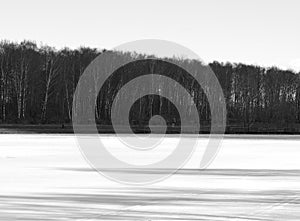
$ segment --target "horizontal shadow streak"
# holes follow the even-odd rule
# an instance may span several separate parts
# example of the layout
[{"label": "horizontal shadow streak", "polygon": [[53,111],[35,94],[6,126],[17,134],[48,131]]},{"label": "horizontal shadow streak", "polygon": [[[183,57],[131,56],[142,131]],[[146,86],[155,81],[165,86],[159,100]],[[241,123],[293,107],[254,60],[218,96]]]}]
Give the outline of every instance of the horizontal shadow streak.
[{"label": "horizontal shadow streak", "polygon": [[[15,214],[15,211],[22,211],[22,220],[54,220],[62,217],[66,218],[75,219],[83,218],[87,219],[112,220],[137,220],[143,220],[147,217],[157,219],[159,216],[165,220],[178,220],[182,219],[189,220],[214,220],[218,219],[227,220],[231,220],[236,217],[242,220],[260,220],[269,221],[274,220],[264,216],[258,217],[254,215],[241,215],[240,210],[243,206],[262,205],[269,207],[280,202],[285,202],[289,205],[299,206],[300,200],[290,200],[296,196],[300,196],[300,192],[289,190],[257,191],[251,191],[227,189],[221,189],[217,190],[209,189],[170,188],[132,187],[125,187],[123,188],[109,188],[97,189],[92,193],[87,194],[83,193],[66,194],[64,193],[44,194],[29,196],[0,196],[0,204],[2,205],[0,218],[4,215]],[[165,208],[172,206],[170,208],[187,206],[196,208],[191,212],[186,212],[182,213],[176,211],[167,212],[163,210],[150,211],[144,206],[157,206]],[[210,211],[211,215],[206,210],[202,210],[208,205],[215,205],[218,209],[214,212]],[[236,215],[221,210],[230,208],[236,211]],[[5,213],[1,212],[4,208]],[[222,214],[215,214],[220,212]]]},{"label": "horizontal shadow streak", "polygon": [[[296,177],[300,177],[300,170],[294,169],[296,170],[285,170],[263,169],[179,169],[174,173],[181,175],[198,175],[221,176],[231,176],[254,177],[279,177],[283,176]],[[98,171],[109,172],[124,173],[147,174],[169,174],[175,170],[173,169],[164,168],[160,169],[133,169],[115,168],[111,169],[103,168],[99,168]],[[85,172],[94,172],[98,169],[90,168],[69,168],[67,167],[63,168],[52,168],[58,170],[68,171]]]}]

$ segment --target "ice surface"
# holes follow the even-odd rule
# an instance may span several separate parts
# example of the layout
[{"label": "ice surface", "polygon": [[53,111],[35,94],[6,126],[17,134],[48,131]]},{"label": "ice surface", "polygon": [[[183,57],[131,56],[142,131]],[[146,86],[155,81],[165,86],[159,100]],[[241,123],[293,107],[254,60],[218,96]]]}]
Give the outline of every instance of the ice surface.
[{"label": "ice surface", "polygon": [[[111,181],[94,171],[84,159],[81,154],[73,135],[0,135],[1,142],[0,151],[0,220],[296,220],[300,220],[300,137],[278,136],[265,137],[261,136],[228,136],[223,140],[222,147],[217,157],[207,170],[198,170],[203,147],[207,141],[205,137],[200,139],[200,146],[186,165],[174,175],[163,181],[155,184],[144,186],[128,186]],[[138,158],[130,157],[119,154],[125,160],[137,159],[138,163],[147,161],[153,161],[167,153],[173,144],[175,138],[171,136],[166,142],[164,147],[149,158],[145,155]],[[112,135],[102,136],[115,152],[114,154],[118,155],[118,140]],[[159,171],[146,171],[156,173],[169,173],[167,169]]]}]

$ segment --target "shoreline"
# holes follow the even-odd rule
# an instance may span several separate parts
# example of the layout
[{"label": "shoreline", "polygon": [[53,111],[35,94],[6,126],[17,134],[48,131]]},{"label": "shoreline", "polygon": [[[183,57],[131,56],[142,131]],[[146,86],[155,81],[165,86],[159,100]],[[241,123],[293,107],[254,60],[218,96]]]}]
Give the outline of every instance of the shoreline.
[{"label": "shoreline", "polygon": [[[71,124],[66,124],[62,126],[62,124],[0,124],[0,134],[74,134],[73,127]],[[258,137],[261,136],[273,136],[273,137],[282,135],[287,136],[295,136],[300,135],[300,129],[298,132],[297,128],[278,128],[280,129],[273,128],[268,130],[268,128],[263,128],[264,130],[259,131],[252,129],[232,126],[230,125],[226,127],[225,136],[235,136],[241,137],[244,135],[250,135]],[[133,132],[137,134],[148,134],[151,132],[148,127],[144,126],[132,126],[132,130],[130,131],[126,128],[120,125],[118,128],[121,134],[132,134],[133,130]],[[98,133],[101,134],[115,134],[114,128],[110,125],[97,125]],[[210,130],[209,126],[200,126],[199,134],[202,136],[204,135],[209,136],[210,134]],[[168,128],[167,134],[181,134],[180,130],[180,126],[174,126]],[[94,133],[92,129],[88,127],[83,125],[85,131],[84,134],[89,134]],[[184,134],[189,134],[194,135],[198,133],[191,128],[190,132]],[[159,128],[162,126],[157,126],[155,127]]]}]

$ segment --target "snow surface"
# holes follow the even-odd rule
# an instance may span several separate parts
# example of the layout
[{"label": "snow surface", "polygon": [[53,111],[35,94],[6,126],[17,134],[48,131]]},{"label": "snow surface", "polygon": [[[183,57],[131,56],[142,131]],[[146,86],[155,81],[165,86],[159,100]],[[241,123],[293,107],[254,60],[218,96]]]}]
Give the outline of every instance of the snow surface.
[{"label": "snow surface", "polygon": [[[282,136],[226,136],[222,143],[222,147],[217,157],[211,165],[205,170],[198,169],[203,148],[200,146],[186,165],[175,174],[161,182],[145,186],[128,186],[111,181],[94,171],[84,159],[81,154],[73,135],[0,135],[1,144],[0,149],[0,220],[171,220],[296,220],[300,220],[300,137]],[[117,148],[118,144],[117,138],[112,135],[106,135],[102,138],[115,150],[114,154],[118,154]],[[166,146],[157,152],[157,156],[163,156],[168,148],[176,138],[169,136],[167,141]],[[132,158],[132,152],[129,156],[118,155],[129,161],[133,159],[143,162],[141,158]],[[199,140],[202,146],[207,142],[207,138],[203,137]],[[161,171],[161,173],[169,173],[166,169]],[[145,156],[145,162],[150,160]],[[152,157],[152,162],[157,157]]]}]

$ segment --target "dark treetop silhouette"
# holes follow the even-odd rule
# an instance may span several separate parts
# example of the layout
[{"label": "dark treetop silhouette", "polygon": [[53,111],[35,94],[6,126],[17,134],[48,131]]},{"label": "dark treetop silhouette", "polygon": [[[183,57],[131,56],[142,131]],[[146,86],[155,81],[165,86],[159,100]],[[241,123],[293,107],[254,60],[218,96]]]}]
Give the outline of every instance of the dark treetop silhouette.
[{"label": "dark treetop silhouette", "polygon": [[[79,77],[91,61],[103,51],[89,48],[81,48],[73,50],[67,48],[59,50],[46,46],[38,47],[34,42],[26,41],[19,44],[3,40],[0,44],[0,121],[4,127],[10,124],[18,125],[39,124],[67,124],[71,122],[73,96]],[[290,70],[281,70],[275,67],[266,68],[252,65],[213,62],[209,64],[219,80],[225,96],[227,107],[227,133],[280,132],[296,133],[300,131],[300,75]],[[171,105],[156,96],[145,96],[132,107],[133,116],[139,116],[139,119],[129,119],[136,130],[147,131],[146,126],[152,111],[170,117],[169,124],[174,127],[173,133],[180,123]],[[109,116],[113,95],[120,86],[122,79],[111,78],[103,91],[98,95],[95,118],[98,125],[110,125]],[[201,89],[193,90],[193,85],[184,85],[186,81],[182,80],[181,84],[188,90],[192,91],[198,103],[200,118],[203,126],[201,130],[205,133],[209,131],[210,112],[206,97]],[[191,66],[196,72],[201,65],[201,61],[175,58],[169,59]],[[125,57],[138,57],[142,59],[152,57],[147,55],[116,52],[109,52],[114,54],[116,59],[121,59]],[[182,103],[189,103],[188,97],[178,96]]]}]

